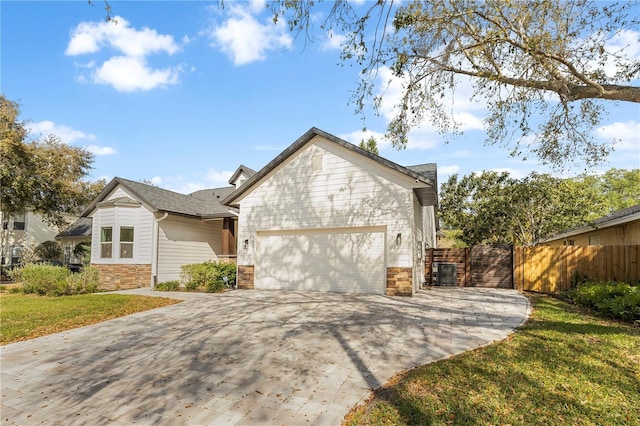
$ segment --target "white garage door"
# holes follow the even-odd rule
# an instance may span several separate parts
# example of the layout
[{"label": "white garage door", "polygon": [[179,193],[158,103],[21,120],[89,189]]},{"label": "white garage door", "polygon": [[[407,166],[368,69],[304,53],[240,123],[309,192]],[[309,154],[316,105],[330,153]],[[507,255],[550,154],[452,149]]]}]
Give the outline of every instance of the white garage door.
[{"label": "white garage door", "polygon": [[385,278],[384,251],[384,233],[367,231],[324,232],[320,230],[279,233],[259,233],[256,244],[255,289],[275,289],[328,291],[383,294]]}]

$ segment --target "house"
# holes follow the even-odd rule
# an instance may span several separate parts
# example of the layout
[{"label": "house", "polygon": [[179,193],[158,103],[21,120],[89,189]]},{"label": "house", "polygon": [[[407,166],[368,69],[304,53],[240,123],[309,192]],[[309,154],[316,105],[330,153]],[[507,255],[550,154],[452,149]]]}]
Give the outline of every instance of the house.
[{"label": "house", "polygon": [[236,252],[235,236],[237,231],[237,209],[225,206],[220,202],[252,175],[252,169],[242,166],[230,181],[231,186],[198,191],[186,195],[118,177],[114,178],[81,215],[92,220],[91,247],[91,265],[99,270],[101,287],[107,289],[121,289],[150,286],[179,278],[180,269],[182,265],[207,261],[234,261]]},{"label": "house", "polygon": [[435,163],[404,167],[371,153],[321,130],[312,128],[224,199],[223,204],[239,209],[238,230],[238,288],[250,289],[310,290],[397,295],[413,295],[424,280],[424,248],[436,245],[437,176]]},{"label": "house", "polygon": [[81,243],[86,242],[91,243],[92,227],[92,222],[91,218],[85,217],[80,217],[73,223],[55,237],[59,243],[63,251],[63,264],[83,264],[83,259],[79,258],[75,253],[76,246]]},{"label": "house", "polygon": [[542,242],[541,245],[555,246],[570,245],[580,246],[595,245],[640,245],[640,204],[613,213],[595,220],[591,223],[574,228],[548,239]]},{"label": "house", "polygon": [[[18,214],[10,215],[0,212],[0,221],[2,225],[0,232],[0,264],[6,266],[21,264],[23,261],[23,257],[29,257],[30,253],[39,245],[44,242],[54,240],[59,231],[57,227],[47,223],[43,216],[30,210]],[[74,221],[78,216],[65,215],[64,217],[70,222]]]}]

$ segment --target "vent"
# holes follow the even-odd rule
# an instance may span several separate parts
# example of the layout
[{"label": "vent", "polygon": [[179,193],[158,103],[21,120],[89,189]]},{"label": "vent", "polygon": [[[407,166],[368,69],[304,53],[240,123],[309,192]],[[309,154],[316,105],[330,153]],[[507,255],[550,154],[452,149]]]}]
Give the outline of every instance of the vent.
[{"label": "vent", "polygon": [[457,265],[454,263],[438,263],[434,265],[432,277],[432,281],[434,285],[449,286],[457,286]]},{"label": "vent", "polygon": [[323,169],[323,153],[319,152],[312,154],[311,161],[311,170],[314,171],[322,171]]}]

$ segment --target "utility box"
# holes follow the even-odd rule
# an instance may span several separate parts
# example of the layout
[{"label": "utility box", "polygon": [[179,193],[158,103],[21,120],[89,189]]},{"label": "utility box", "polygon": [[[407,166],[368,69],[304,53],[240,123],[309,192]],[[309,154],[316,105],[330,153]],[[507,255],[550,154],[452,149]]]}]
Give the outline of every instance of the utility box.
[{"label": "utility box", "polygon": [[437,270],[436,285],[445,286],[457,286],[457,263],[437,263]]}]

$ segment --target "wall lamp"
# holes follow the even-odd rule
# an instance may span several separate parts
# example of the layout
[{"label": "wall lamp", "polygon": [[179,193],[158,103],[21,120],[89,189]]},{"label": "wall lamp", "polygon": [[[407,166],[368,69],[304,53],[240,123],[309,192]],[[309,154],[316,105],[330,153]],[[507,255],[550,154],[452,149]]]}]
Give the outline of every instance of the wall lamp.
[{"label": "wall lamp", "polygon": [[400,233],[398,233],[396,237],[395,242],[396,246],[400,246],[402,242],[402,234]]}]

